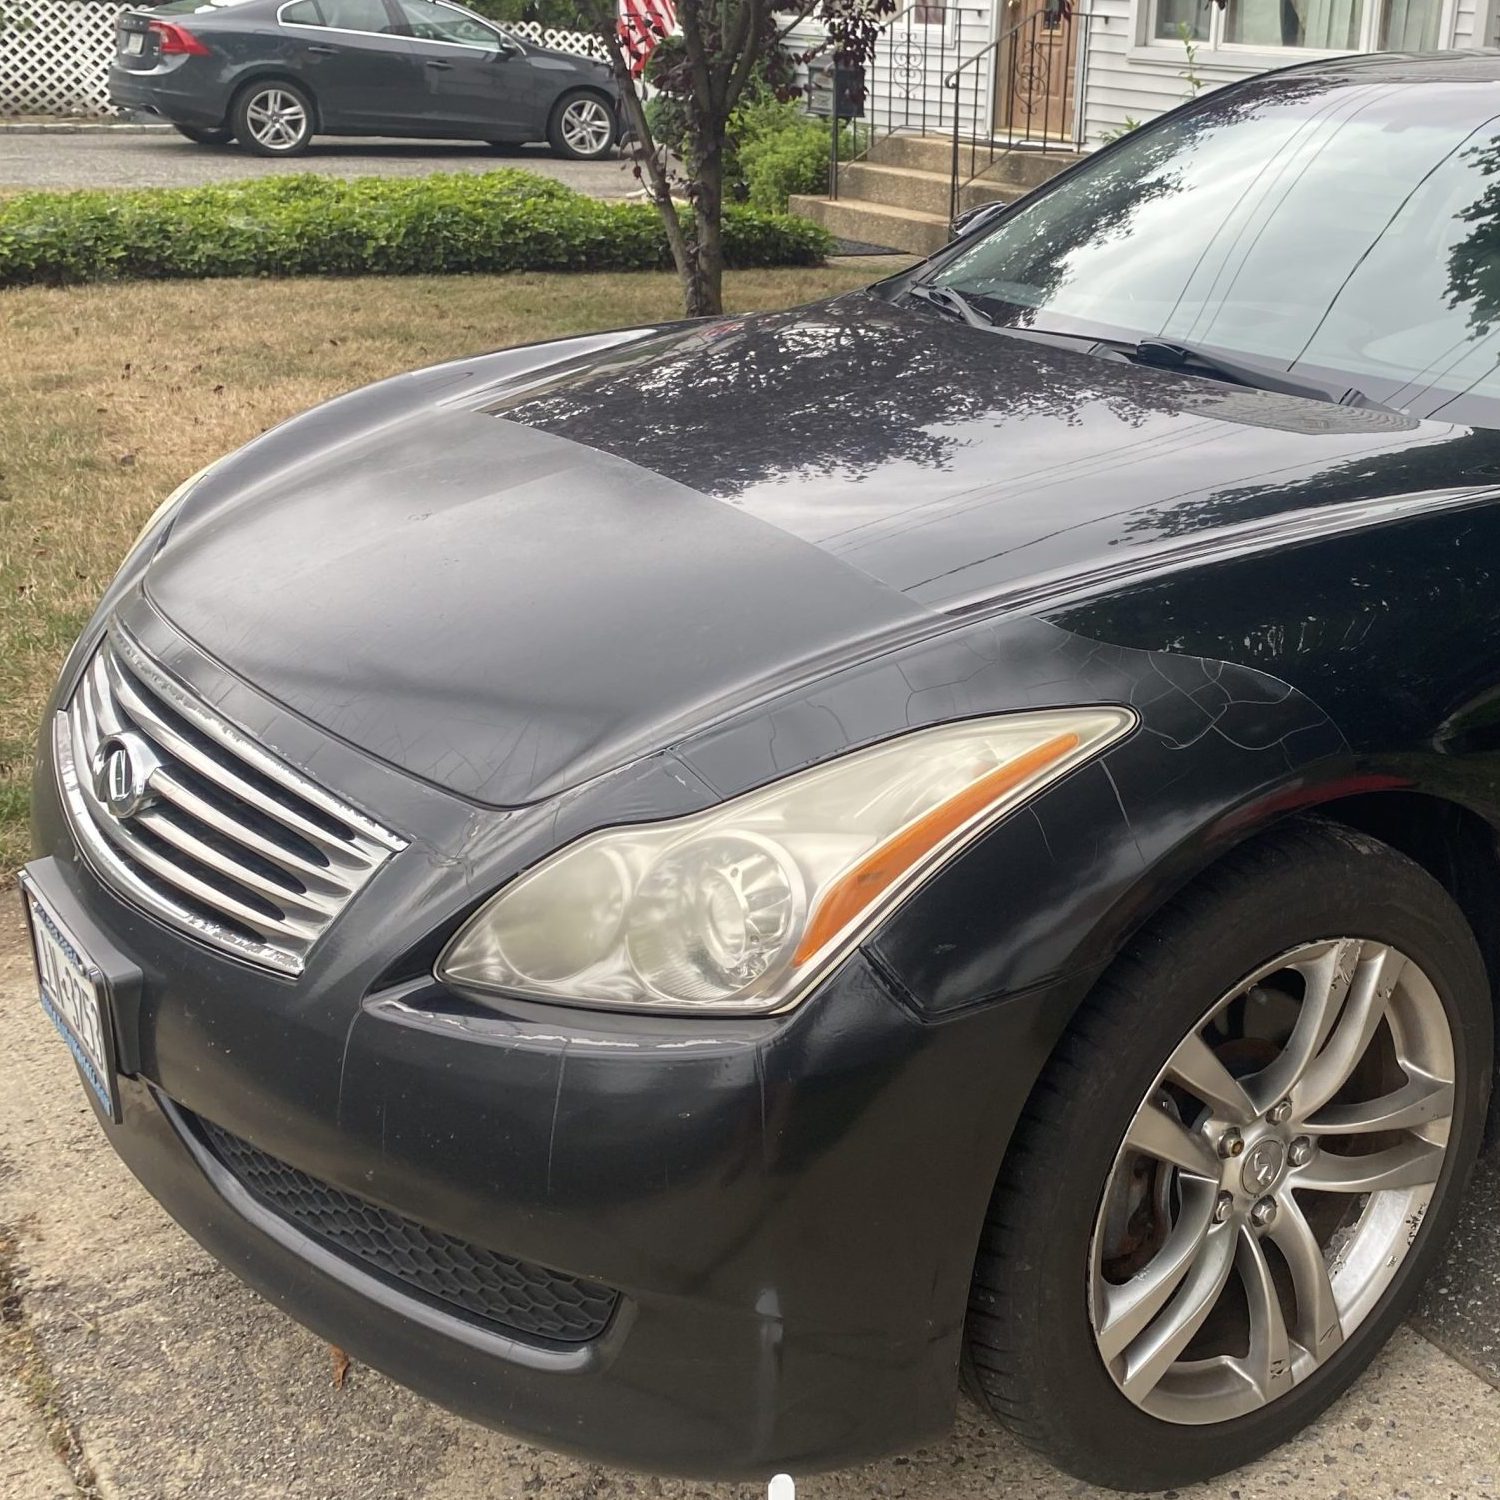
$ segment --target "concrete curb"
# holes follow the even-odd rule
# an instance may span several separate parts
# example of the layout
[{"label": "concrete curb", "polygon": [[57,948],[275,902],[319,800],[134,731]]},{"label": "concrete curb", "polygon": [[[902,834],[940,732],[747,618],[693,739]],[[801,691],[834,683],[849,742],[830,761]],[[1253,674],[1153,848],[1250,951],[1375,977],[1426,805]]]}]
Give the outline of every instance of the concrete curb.
[{"label": "concrete curb", "polygon": [[55,123],[17,122],[0,122],[0,134],[131,134],[163,132],[172,130],[171,125],[152,123],[61,122]]}]

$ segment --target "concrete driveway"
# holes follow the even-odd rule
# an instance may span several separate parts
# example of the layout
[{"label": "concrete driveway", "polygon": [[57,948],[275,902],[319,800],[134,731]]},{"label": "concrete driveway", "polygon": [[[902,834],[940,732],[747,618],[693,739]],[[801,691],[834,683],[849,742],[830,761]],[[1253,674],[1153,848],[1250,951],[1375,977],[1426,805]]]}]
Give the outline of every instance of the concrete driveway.
[{"label": "concrete driveway", "polygon": [[370,175],[414,176],[457,171],[481,172],[512,165],[557,179],[593,197],[623,197],[639,186],[625,161],[583,162],[558,160],[543,147],[526,147],[500,153],[481,143],[455,142],[424,143],[380,139],[315,139],[307,153],[287,161],[256,157],[234,146],[216,148],[197,145],[165,128],[82,132],[0,130],[0,187],[51,188],[188,186],[278,173],[309,172],[345,177]]},{"label": "concrete driveway", "polygon": [[[757,1488],[660,1481],[557,1458],[451,1417],[357,1365],[338,1389],[329,1349],[220,1271],[149,1199],[104,1145],[68,1054],[37,1007],[13,890],[0,900],[0,1277],[0,1494],[11,1500],[396,1500],[752,1500]],[[1495,1496],[1500,1482],[1500,1393],[1412,1330],[1403,1330],[1370,1373],[1317,1427],[1267,1461],[1182,1495],[1180,1500],[1249,1500],[1294,1494],[1305,1500]],[[968,1500],[979,1496],[1056,1500],[1101,1495],[1056,1473],[964,1409],[952,1436],[924,1450],[857,1470],[806,1478],[797,1491],[809,1500]],[[1443,1295],[1485,1308],[1463,1289],[1475,1257],[1466,1253]]]}]

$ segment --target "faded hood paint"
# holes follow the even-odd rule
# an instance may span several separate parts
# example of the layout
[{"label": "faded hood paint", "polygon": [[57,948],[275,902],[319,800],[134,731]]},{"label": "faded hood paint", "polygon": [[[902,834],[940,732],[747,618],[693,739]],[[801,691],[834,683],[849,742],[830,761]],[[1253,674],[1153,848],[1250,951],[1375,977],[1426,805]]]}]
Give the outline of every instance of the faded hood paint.
[{"label": "faded hood paint", "polygon": [[1463,503],[1494,456],[1494,443],[1466,429],[1256,392],[1006,338],[861,293],[795,312],[603,336],[464,361],[370,388],[286,424],[221,466],[195,495],[145,580],[150,598],[170,620],[236,673],[311,721],[398,767],[481,803],[506,806],[545,797],[652,750],[821,662],[877,652],[886,641],[942,626],[943,612],[1007,605],[1040,613],[1061,594],[1207,554],[1380,519],[1381,507]]}]

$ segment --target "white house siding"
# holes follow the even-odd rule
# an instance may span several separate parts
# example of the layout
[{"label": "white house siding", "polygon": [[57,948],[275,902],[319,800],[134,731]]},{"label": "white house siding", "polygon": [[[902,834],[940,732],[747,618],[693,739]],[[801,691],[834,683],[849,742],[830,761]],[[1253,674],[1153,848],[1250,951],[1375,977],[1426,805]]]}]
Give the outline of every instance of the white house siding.
[{"label": "white house siding", "polygon": [[[866,79],[865,119],[879,131],[906,129],[934,134],[951,132],[955,102],[963,125],[976,120],[981,131],[988,129],[992,118],[991,56],[985,53],[994,37],[995,12],[990,0],[968,0],[962,5],[947,5],[941,25],[916,22],[917,6],[905,6],[881,32]],[[808,20],[788,35],[786,46],[801,54],[822,48],[827,38],[820,24]],[[957,89],[945,89],[945,78],[957,74]]]},{"label": "white house siding", "polygon": [[[1175,43],[1159,42],[1146,46],[1140,39],[1145,31],[1137,8],[1149,0],[1091,0],[1083,104],[1084,139],[1092,146],[1130,121],[1144,121],[1183,101],[1190,89],[1184,74],[1187,64],[1185,49]],[[1442,46],[1454,48],[1496,45],[1497,0],[1450,0],[1442,19]],[[1309,54],[1297,52],[1253,54],[1239,62],[1205,47],[1199,48],[1193,71],[1210,89],[1269,68],[1289,64]]]},{"label": "white house siding", "polygon": [[1084,15],[1086,31],[1083,78],[1083,137],[1087,144],[1097,144],[1104,135],[1129,127],[1127,123],[1145,121],[1183,101],[1188,86],[1180,74],[1187,58],[1179,47],[1163,47],[1161,61],[1132,58],[1129,54],[1143,50],[1136,46],[1135,0],[1093,0]]}]

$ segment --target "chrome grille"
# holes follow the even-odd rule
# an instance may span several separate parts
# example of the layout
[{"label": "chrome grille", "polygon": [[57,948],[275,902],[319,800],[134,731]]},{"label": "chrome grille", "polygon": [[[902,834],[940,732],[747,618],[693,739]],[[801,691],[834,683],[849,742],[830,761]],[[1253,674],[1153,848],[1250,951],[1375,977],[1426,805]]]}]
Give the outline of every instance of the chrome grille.
[{"label": "chrome grille", "polygon": [[308,952],[352,897],[405,842],[263,749],[149,659],[130,634],[115,626],[97,651],[53,727],[58,777],[75,835],[100,875],[146,911],[237,957],[289,974],[302,972]]}]

